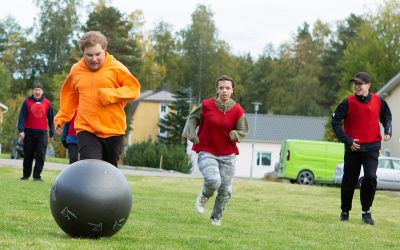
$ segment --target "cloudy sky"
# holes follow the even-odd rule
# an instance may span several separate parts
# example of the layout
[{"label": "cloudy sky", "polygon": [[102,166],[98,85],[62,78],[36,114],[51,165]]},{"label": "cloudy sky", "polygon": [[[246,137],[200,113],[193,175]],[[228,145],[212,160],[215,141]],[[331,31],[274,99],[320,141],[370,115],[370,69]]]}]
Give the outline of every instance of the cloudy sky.
[{"label": "cloudy sky", "polygon": [[[204,4],[210,7],[214,14],[215,24],[218,30],[219,38],[230,44],[232,51],[237,54],[249,52],[254,56],[259,56],[266,44],[271,43],[276,46],[290,40],[299,26],[306,22],[312,25],[317,19],[333,24],[337,21],[348,17],[350,13],[361,14],[375,10],[377,5],[383,2],[378,0],[108,0],[107,2],[124,13],[128,14],[137,9],[143,10],[147,29],[153,28],[154,24],[162,20],[172,25],[175,31],[185,28],[191,23],[191,15],[198,4]],[[21,26],[26,27],[32,24],[37,11],[31,0],[2,0],[0,11],[0,20],[9,15],[15,17]],[[84,0],[85,5],[91,2],[88,0]]]}]

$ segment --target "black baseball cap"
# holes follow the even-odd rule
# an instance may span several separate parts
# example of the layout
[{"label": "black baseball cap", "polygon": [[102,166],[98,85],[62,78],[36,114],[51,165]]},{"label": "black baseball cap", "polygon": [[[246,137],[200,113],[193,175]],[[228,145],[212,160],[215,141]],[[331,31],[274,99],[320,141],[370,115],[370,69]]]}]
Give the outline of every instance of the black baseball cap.
[{"label": "black baseball cap", "polygon": [[370,75],[366,72],[359,72],[349,81],[352,82],[356,82],[364,84],[365,83],[371,83],[371,79]]}]

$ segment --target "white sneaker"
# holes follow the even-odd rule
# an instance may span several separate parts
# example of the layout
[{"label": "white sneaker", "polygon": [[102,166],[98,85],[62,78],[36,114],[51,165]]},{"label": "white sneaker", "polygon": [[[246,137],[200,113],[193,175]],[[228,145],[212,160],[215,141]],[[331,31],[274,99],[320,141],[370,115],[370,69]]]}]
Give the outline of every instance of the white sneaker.
[{"label": "white sneaker", "polygon": [[222,224],[221,220],[220,219],[212,218],[210,220],[212,225],[219,226],[223,225]]},{"label": "white sneaker", "polygon": [[205,197],[202,193],[202,191],[200,191],[196,200],[195,207],[197,212],[200,214],[204,213],[204,207],[209,198]]}]

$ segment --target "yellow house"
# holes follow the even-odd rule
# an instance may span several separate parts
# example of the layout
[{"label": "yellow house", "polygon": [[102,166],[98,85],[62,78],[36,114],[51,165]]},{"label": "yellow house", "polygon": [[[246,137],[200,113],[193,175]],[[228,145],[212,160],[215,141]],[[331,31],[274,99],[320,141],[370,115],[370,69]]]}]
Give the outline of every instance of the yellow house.
[{"label": "yellow house", "polygon": [[131,125],[132,129],[128,135],[128,145],[140,142],[147,141],[149,138],[152,142],[156,142],[158,140],[158,136],[166,136],[165,131],[160,131],[158,124],[160,119],[165,117],[165,115],[169,112],[168,107],[169,103],[175,100],[173,96],[169,91],[163,90],[149,90],[141,94],[140,98],[133,102],[132,109],[133,116]]}]

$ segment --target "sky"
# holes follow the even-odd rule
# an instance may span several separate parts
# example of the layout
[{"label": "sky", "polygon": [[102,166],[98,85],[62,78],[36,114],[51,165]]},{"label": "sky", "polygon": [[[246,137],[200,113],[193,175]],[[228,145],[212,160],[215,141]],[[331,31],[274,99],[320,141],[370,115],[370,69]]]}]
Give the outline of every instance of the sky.
[{"label": "sky", "polygon": [[[232,52],[239,55],[250,52],[252,56],[259,56],[267,44],[272,43],[275,47],[290,40],[302,24],[306,22],[312,26],[317,19],[334,25],[336,21],[343,20],[352,13],[361,14],[373,11],[383,1],[375,0],[106,0],[113,6],[117,8],[123,13],[128,14],[138,9],[143,11],[147,30],[152,29],[160,20],[172,25],[174,32],[187,28],[191,22],[191,15],[199,4],[203,4],[209,7],[214,14],[213,19],[218,31],[218,38],[229,44]],[[37,11],[31,0],[1,0],[0,19],[4,18],[8,15],[15,17],[18,23],[23,27],[31,26]],[[90,0],[84,0],[85,4],[89,4]]]}]

